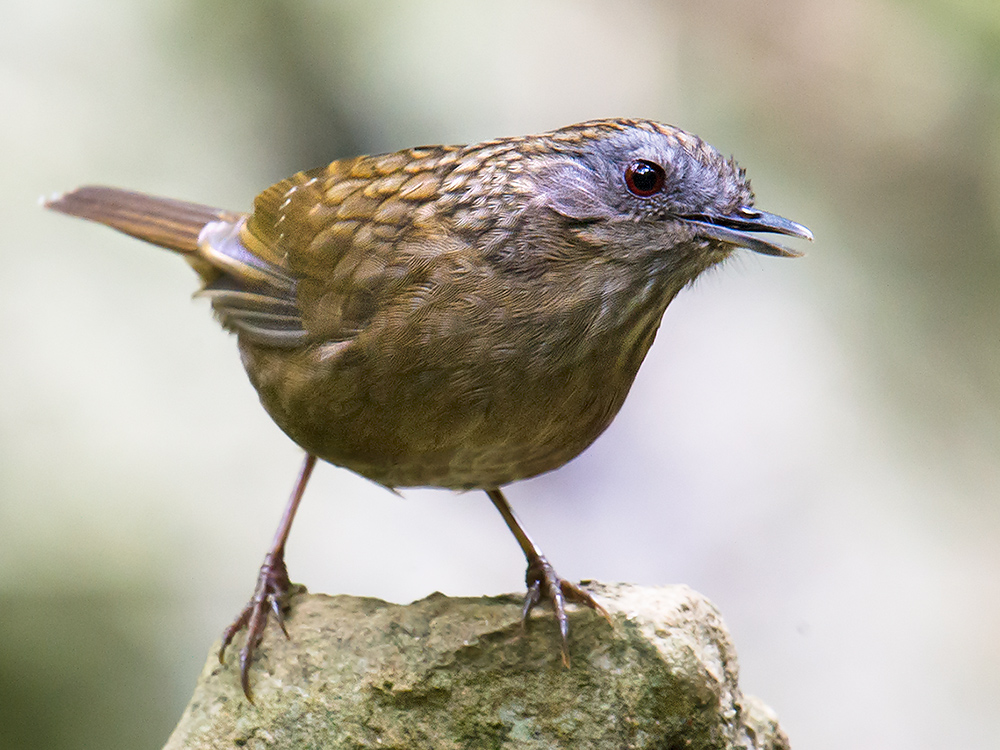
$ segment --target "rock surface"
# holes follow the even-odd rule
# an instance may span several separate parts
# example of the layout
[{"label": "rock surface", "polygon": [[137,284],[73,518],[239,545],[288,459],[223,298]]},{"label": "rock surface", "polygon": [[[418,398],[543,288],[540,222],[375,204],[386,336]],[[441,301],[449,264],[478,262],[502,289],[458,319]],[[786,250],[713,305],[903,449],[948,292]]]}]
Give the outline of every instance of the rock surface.
[{"label": "rock surface", "polygon": [[165,750],[238,748],[461,749],[616,749],[789,748],[773,713],[763,704],[740,693],[735,651],[717,610],[706,599],[684,586],[653,588],[590,582],[586,584],[611,614],[614,626],[592,610],[570,612],[570,669],[561,664],[557,627],[549,610],[537,608],[522,632],[519,596],[450,598],[438,593],[406,606],[352,596],[297,595],[287,621],[290,641],[271,625],[250,676],[256,703],[250,704],[241,693],[235,653],[221,666],[213,649],[188,706]]}]

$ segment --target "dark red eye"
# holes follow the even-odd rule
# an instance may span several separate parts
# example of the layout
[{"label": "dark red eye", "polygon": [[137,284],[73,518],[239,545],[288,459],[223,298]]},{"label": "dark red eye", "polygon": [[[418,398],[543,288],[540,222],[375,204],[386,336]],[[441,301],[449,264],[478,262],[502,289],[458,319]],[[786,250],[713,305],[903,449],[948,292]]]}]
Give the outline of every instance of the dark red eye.
[{"label": "dark red eye", "polygon": [[665,171],[660,165],[646,160],[638,160],[633,162],[626,168],[625,175],[626,184],[630,192],[639,197],[649,197],[662,189],[665,179]]}]

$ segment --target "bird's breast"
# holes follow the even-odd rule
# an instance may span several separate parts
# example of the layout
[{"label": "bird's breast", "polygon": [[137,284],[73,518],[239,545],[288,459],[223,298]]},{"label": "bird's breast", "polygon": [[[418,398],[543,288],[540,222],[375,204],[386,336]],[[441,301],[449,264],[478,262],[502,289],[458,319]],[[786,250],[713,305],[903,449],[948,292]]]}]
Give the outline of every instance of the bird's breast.
[{"label": "bird's breast", "polygon": [[518,299],[517,291],[508,290],[500,301],[467,295],[437,306],[430,300],[407,311],[380,315],[352,340],[327,342],[289,350],[262,347],[241,339],[244,364],[264,406],[280,427],[306,451],[388,486],[436,486],[463,489],[496,487],[557,468],[583,451],[609,424],[619,409],[656,331],[665,304],[642,298],[653,291],[630,290],[619,299],[572,308],[539,297]]}]

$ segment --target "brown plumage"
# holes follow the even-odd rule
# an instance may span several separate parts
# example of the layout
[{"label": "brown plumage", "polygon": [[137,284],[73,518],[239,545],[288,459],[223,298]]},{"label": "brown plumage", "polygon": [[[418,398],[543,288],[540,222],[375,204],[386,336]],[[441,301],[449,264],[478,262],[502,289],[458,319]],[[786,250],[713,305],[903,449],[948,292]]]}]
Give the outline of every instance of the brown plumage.
[{"label": "brown plumage", "polygon": [[564,596],[599,609],[589,594],[559,578],[519,527],[498,488],[558,467],[582,451],[606,428],[620,408],[670,300],[700,273],[741,246],[774,256],[796,254],[750,233],[756,231],[811,238],[805,227],[753,208],[753,197],[743,172],[701,140],[675,128],[641,120],[602,120],[543,134],[457,147],[428,147],[337,161],[280,182],[259,194],[249,215],[100,187],[84,187],[47,203],[50,208],[94,220],[183,254],[203,279],[203,290],[223,325],[237,333],[244,366],[270,416],[309,456],[251,604],[226,635],[248,624],[243,676],[262,631],[267,610],[288,588],[282,553],[287,529],[315,457],[352,470],[388,487],[427,486],[486,490],[517,537],[529,561],[527,611],[544,596],[553,599],[565,638]]}]

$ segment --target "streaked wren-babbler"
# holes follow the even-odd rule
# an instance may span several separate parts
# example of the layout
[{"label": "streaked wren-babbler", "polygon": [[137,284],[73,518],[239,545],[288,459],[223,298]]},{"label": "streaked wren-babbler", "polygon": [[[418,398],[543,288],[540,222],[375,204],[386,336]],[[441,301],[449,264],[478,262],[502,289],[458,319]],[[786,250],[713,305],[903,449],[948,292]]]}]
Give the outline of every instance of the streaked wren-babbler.
[{"label": "streaked wren-babbler", "polygon": [[48,208],[101,223],[183,255],[201,277],[202,289],[223,326],[237,334],[242,361],[264,407],[281,429],[307,453],[251,601],[224,634],[220,658],[238,630],[248,629],[241,655],[242,688],[250,698],[249,667],[271,612],[281,626],[290,584],[284,561],[285,542],[298,504],[317,458],[351,470],[389,488],[422,486],[485,491],[517,539],[527,559],[525,615],[542,600],[551,601],[561,630],[563,662],[568,663],[566,600],[605,612],[586,590],[561,578],[522,529],[500,490],[506,484],[558,468],[590,446],[620,409],[669,303],[682,288],[740,247],[776,257],[799,254],[758,236],[765,233],[812,239],[808,228],[757,208],[745,172],[695,135],[648,120],[594,120],[539,135],[505,138],[467,146],[434,146],[340,160],[281,181],[258,195],[249,214],[104,187],[83,187],[46,202]]}]

